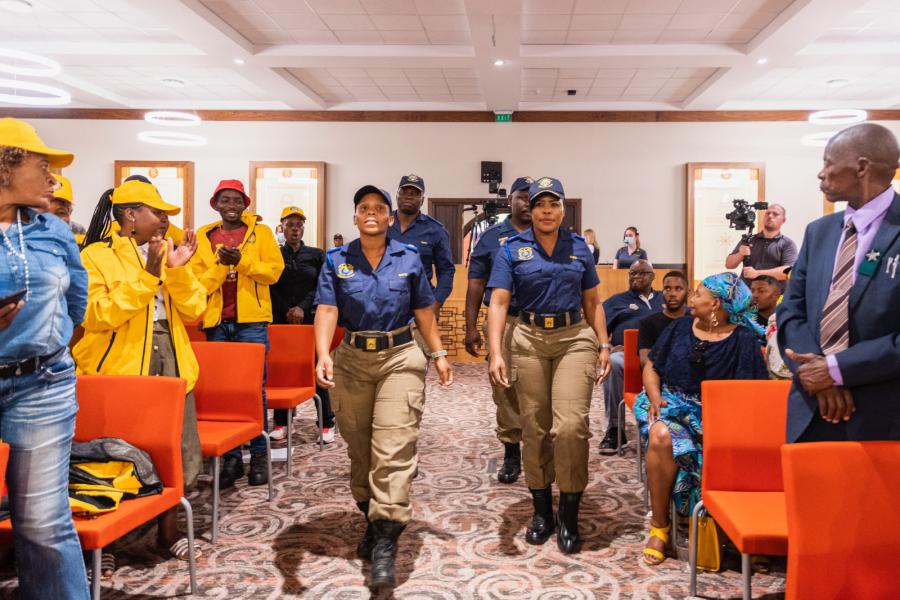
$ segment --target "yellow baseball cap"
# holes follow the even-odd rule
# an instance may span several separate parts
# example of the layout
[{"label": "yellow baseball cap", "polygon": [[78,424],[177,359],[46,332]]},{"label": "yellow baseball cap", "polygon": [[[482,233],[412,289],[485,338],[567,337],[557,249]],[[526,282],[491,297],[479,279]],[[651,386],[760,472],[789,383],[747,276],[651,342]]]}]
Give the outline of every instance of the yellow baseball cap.
[{"label": "yellow baseball cap", "polygon": [[298,216],[304,219],[306,219],[305,215],[302,209],[296,206],[288,206],[283,209],[281,213],[280,220],[283,220],[289,216],[294,215]]},{"label": "yellow baseball cap", "polygon": [[181,209],[174,205],[166,203],[159,194],[156,188],[152,185],[136,180],[132,180],[123,183],[114,189],[111,199],[113,204],[142,204],[164,212],[169,215],[175,215],[180,213]]},{"label": "yellow baseball cap", "polygon": [[54,178],[59,182],[59,188],[54,193],[54,198],[66,201],[72,204],[73,200],[73,192],[70,180],[66,177],[58,174],[53,174]]},{"label": "yellow baseball cap", "polygon": [[0,119],[0,146],[19,148],[37,154],[47,156],[51,166],[59,168],[67,166],[74,161],[74,153],[47,147],[38,135],[34,127],[24,121],[10,117]]}]

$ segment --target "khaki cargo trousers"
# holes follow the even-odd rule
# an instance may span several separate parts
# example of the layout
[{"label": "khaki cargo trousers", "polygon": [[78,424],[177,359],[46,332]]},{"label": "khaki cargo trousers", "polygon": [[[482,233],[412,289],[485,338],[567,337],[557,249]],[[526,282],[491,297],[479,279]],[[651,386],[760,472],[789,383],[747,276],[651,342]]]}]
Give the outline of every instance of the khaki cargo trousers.
[{"label": "khaki cargo trousers", "polygon": [[[495,431],[499,440],[504,443],[519,444],[522,438],[522,427],[518,401],[515,387],[506,388],[492,385],[492,395],[496,408],[496,426]],[[503,334],[501,346],[504,360],[509,369],[511,363],[510,345],[513,329],[518,321],[517,317],[507,316]],[[487,340],[487,322],[484,326],[484,339]],[[490,355],[486,357],[489,364]]]}]

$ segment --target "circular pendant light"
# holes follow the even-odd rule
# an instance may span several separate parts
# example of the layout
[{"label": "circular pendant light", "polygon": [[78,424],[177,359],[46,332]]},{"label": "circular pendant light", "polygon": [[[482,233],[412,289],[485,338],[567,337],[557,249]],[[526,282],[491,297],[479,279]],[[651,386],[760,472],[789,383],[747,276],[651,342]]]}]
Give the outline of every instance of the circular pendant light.
[{"label": "circular pendant light", "polygon": [[207,140],[202,136],[180,132],[166,131],[143,131],[138,134],[138,140],[145,142],[159,145],[178,146],[202,146],[207,144]]},{"label": "circular pendant light", "polygon": [[[61,67],[59,63],[51,59],[33,53],[5,48],[0,48],[0,72],[15,75],[35,77],[53,77],[57,75],[61,72]],[[25,66],[19,65],[20,62],[30,63]]]},{"label": "circular pendant light", "polygon": [[[72,96],[64,90],[53,86],[26,81],[4,78],[0,78],[0,90],[10,90],[14,93],[0,93],[0,103],[15,104],[33,106],[59,106],[69,104]],[[35,92],[39,95],[22,95],[17,92],[23,90],[30,92]]]},{"label": "circular pendant light", "polygon": [[808,120],[810,123],[820,125],[846,125],[859,123],[865,121],[868,115],[866,111],[857,109],[831,109],[814,112],[809,115]]},{"label": "circular pendant light", "polygon": [[828,131],[826,132],[822,132],[806,135],[801,138],[801,144],[806,146],[821,147],[826,146],[830,139],[838,133],[838,131]]},{"label": "circular pendant light", "polygon": [[201,119],[198,115],[190,113],[174,111],[151,111],[144,114],[144,120],[155,125],[173,127],[192,127],[200,125]]}]

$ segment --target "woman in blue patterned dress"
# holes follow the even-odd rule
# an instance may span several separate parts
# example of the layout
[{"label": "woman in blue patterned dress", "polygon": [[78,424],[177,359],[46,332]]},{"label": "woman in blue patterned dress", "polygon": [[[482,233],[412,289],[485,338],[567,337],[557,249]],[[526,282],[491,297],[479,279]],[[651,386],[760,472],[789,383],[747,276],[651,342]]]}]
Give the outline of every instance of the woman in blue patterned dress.
[{"label": "woman in blue patterned dress", "polygon": [[651,351],[643,373],[644,390],[637,398],[634,410],[640,429],[642,443],[649,444],[646,457],[646,468],[652,508],[650,538],[643,552],[645,562],[652,566],[662,562],[671,527],[669,512],[670,498],[674,497],[678,512],[688,516],[699,498],[702,463],[702,419],[700,394],[701,382],[705,380],[767,379],[767,371],[759,348],[758,335],[761,328],[756,322],[749,289],[735,274],[728,272],[705,278],[690,299],[691,315],[676,320],[665,329]]}]

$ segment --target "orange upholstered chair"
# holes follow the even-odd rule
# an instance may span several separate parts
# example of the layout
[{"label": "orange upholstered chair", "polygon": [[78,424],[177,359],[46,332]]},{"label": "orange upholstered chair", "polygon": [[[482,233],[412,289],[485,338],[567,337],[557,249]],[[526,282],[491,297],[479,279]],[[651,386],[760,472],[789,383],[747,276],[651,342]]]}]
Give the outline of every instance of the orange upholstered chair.
[{"label": "orange upholstered chair", "polygon": [[[318,408],[319,450],[323,448],[321,408],[321,399],[316,395],[315,384],[315,340],[313,325],[270,325],[268,329],[270,346],[267,358],[268,368],[266,390],[268,408],[292,410],[308,400],[313,399]],[[292,429],[293,415],[289,413],[287,421],[287,474],[292,477]]]},{"label": "orange upholstered chair", "polygon": [[812,598],[822,600],[850,598],[861,600],[897,598],[897,542],[900,537],[900,520],[896,516],[896,507],[900,493],[900,442],[824,442],[783,445],[782,452],[789,543],[786,599],[793,600]]},{"label": "orange upholstered chair", "polygon": [[[92,571],[91,592],[94,599],[100,598],[100,569],[102,548],[161,514],[181,504],[186,515],[191,593],[198,594],[194,548],[193,518],[191,506],[183,496],[183,479],[181,446],[185,393],[185,383],[183,379],[168,377],[109,376],[82,376],[77,379],[77,395],[79,404],[74,439],[81,442],[103,437],[120,438],[149,454],[164,488],[161,494],[123,501],[116,510],[90,519],[75,518],[74,523],[83,548],[92,552]],[[12,527],[10,520],[0,521],[0,535],[5,538],[11,537]]]},{"label": "orange upholstered chair", "polygon": [[262,433],[266,444],[269,500],[273,499],[270,441],[264,430],[262,408],[262,381],[265,363],[265,346],[261,344],[229,342],[192,342],[192,347],[200,366],[200,373],[194,390],[202,455],[213,458],[213,511],[211,541],[215,544],[218,534],[220,457],[230,450],[247,442]]},{"label": "orange upholstered chair", "polygon": [[206,335],[204,331],[199,328],[200,324],[202,321],[202,316],[201,318],[193,321],[185,321],[184,324],[188,337],[191,342],[195,342],[206,341]]},{"label": "orange upholstered chair", "polygon": [[[633,410],[637,395],[643,390],[642,375],[638,350],[638,329],[626,329],[624,333],[624,364],[623,397],[618,406],[619,422],[624,423],[625,417],[625,406]],[[636,442],[637,469],[639,481],[645,481],[642,465],[642,447],[639,432]],[[624,432],[624,428],[619,428],[619,438],[618,442],[619,454],[623,453],[622,444]],[[644,485],[644,501],[647,505],[647,489]]]},{"label": "orange upholstered chair", "polygon": [[695,507],[691,522],[690,563],[691,567],[690,596],[696,595],[696,544],[699,513],[704,509],[724,531],[742,554],[743,594],[745,599],[751,598],[751,579],[750,556],[754,554],[783,555],[787,553],[787,529],[781,468],[781,448],[785,438],[787,402],[791,381],[733,380],[729,381],[704,381],[701,388],[703,436],[702,499]]}]

